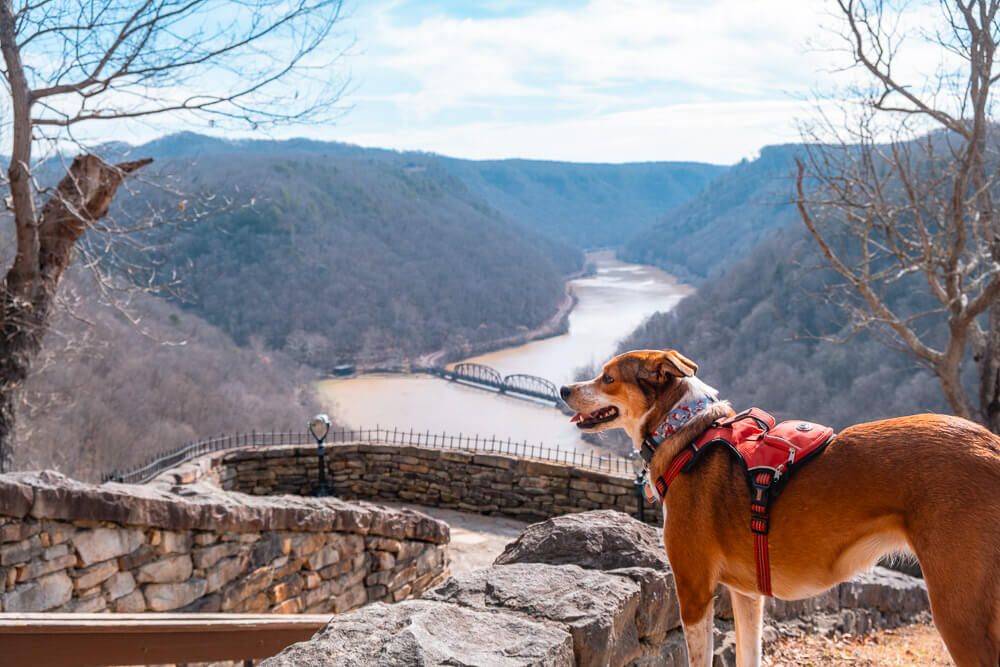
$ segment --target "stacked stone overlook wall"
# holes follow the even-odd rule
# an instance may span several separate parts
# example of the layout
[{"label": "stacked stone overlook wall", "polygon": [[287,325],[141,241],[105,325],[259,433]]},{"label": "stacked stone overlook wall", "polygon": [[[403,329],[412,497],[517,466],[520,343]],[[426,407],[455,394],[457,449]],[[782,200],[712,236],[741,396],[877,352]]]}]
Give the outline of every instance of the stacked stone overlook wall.
[{"label": "stacked stone overlook wall", "polygon": [[258,498],[223,492],[204,483],[179,487],[159,482],[142,486],[118,484],[87,485],[50,472],[0,475],[0,612],[68,611],[73,612],[213,611],[252,612],[344,612],[375,601],[393,602],[418,595],[447,576],[448,525],[419,513],[330,498]]},{"label": "stacked stone overlook wall", "polygon": [[[529,521],[544,519],[564,514],[599,509],[610,509],[636,515],[637,504],[632,477],[567,464],[516,457],[509,455],[397,445],[360,443],[334,445],[327,448],[328,475],[338,498],[404,502],[484,514],[501,515]],[[208,477],[224,489],[253,495],[310,494],[317,484],[318,466],[315,447],[281,446],[256,448],[213,454],[163,474],[161,478],[180,483]],[[648,523],[660,524],[659,506],[647,505],[644,513]]]}]

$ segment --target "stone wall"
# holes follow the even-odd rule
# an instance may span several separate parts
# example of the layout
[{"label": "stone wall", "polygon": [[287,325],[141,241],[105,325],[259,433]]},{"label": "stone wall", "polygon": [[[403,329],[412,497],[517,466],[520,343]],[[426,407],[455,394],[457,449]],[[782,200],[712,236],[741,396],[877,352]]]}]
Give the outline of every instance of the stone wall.
[{"label": "stone wall", "polygon": [[[379,444],[337,444],[327,448],[328,475],[339,498],[401,502],[530,520],[538,520],[569,513],[598,509],[611,509],[636,515],[637,503],[632,478],[565,464],[520,458],[509,455]],[[208,476],[223,488],[254,495],[309,494],[314,489],[318,475],[317,453],[313,447],[283,446],[250,449],[212,455],[164,474],[176,484]],[[659,506],[646,505],[645,518],[649,524],[661,524]]]},{"label": "stone wall", "polygon": [[418,595],[447,576],[449,526],[420,513],[334,499],[290,498],[255,498],[223,492],[204,483],[178,487],[162,483],[140,486],[118,484],[86,485],[50,472],[0,475],[0,612],[68,611],[73,612],[213,611],[234,612],[342,612],[376,601],[394,602]]},{"label": "stone wall", "polygon": [[[376,604],[335,618],[309,641],[296,644],[263,663],[262,667],[308,667],[335,664],[379,664],[441,666],[460,664],[533,665],[538,667],[648,665],[683,667],[687,662],[673,575],[665,558],[658,531],[616,512],[601,511],[567,515],[529,526],[489,568],[464,573],[427,592],[421,599],[391,606]],[[891,627],[928,616],[928,600],[923,580],[878,568],[813,599],[797,602],[767,601],[765,646],[783,636],[796,636],[802,633],[862,633],[874,628]],[[716,651],[714,664],[724,667],[736,664],[731,608],[724,595],[716,606]]]}]

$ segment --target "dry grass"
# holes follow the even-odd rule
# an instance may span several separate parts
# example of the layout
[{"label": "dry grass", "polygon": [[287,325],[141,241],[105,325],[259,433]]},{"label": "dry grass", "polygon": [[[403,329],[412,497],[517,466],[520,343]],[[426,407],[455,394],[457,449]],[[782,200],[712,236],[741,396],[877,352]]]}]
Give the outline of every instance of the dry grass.
[{"label": "dry grass", "polygon": [[832,638],[813,636],[781,640],[768,650],[763,662],[767,667],[827,667],[835,665],[850,665],[860,667],[949,666],[953,664],[940,637],[931,624],[915,624],[894,630],[888,630],[864,636],[844,636]]}]

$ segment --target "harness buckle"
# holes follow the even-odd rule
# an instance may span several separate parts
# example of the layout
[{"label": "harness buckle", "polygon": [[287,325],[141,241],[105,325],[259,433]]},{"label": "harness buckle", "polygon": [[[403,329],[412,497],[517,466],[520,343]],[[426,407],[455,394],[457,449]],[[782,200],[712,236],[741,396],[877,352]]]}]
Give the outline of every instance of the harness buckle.
[{"label": "harness buckle", "polygon": [[645,463],[647,467],[651,464],[652,459],[659,444],[653,439],[649,437],[645,437],[639,451],[639,455]]},{"label": "harness buckle", "polygon": [[750,500],[751,518],[751,531],[756,534],[765,535],[769,532],[769,507],[771,499],[771,489],[776,477],[771,471],[765,470],[751,471],[751,496]]}]

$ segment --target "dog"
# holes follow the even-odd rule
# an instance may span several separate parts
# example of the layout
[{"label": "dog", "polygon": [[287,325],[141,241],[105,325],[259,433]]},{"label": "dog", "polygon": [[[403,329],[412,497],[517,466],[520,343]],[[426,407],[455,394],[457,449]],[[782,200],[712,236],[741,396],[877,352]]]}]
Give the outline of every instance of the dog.
[{"label": "dog", "polygon": [[[853,425],[837,434],[822,451],[792,475],[771,510],[769,531],[771,590],[775,597],[791,600],[814,596],[874,565],[884,556],[903,552],[915,555],[924,573],[935,623],[957,667],[1000,665],[1000,439],[985,428],[961,418],[930,413]],[[741,463],[723,447],[709,448],[692,469],[675,477],[663,499],[665,548],[674,573],[690,665],[700,667],[712,665],[714,597],[719,582],[731,591],[739,667],[760,665],[763,603],[755,575],[754,539],[750,529],[750,492]],[[728,402],[718,400],[717,391],[696,377],[698,364],[674,350],[638,350],[619,355],[607,363],[595,379],[561,387],[561,396],[576,414],[572,419],[583,432],[623,428],[637,448],[677,407],[693,402],[706,407],[661,442],[648,462],[648,479],[659,479],[676,456],[712,425],[736,414]]]}]

